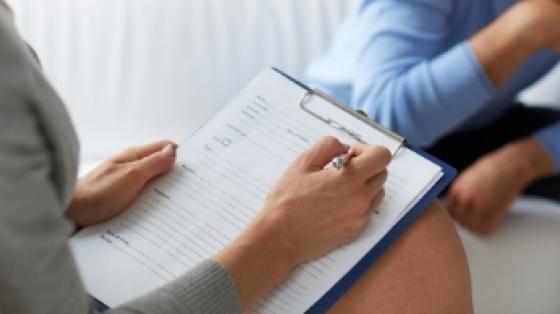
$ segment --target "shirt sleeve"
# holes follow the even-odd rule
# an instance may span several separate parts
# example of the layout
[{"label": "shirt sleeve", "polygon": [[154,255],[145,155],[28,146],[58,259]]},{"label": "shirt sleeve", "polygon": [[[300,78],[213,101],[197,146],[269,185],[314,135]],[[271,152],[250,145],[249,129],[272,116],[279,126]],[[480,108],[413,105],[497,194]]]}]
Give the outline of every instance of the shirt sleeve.
[{"label": "shirt sleeve", "polygon": [[543,129],[536,133],[536,137],[541,143],[552,159],[555,165],[556,174],[560,172],[560,121],[548,127]]},{"label": "shirt sleeve", "polygon": [[400,133],[413,143],[423,147],[429,146],[446,134],[458,128],[463,122],[477,112],[491,99],[494,88],[477,59],[468,42],[462,42],[450,48],[445,47],[450,31],[453,12],[453,1],[376,1],[367,6],[362,13],[360,22],[368,32],[362,31],[361,36],[367,36],[367,40],[359,57],[356,67],[356,74],[352,83],[352,107],[366,112],[371,118]]}]

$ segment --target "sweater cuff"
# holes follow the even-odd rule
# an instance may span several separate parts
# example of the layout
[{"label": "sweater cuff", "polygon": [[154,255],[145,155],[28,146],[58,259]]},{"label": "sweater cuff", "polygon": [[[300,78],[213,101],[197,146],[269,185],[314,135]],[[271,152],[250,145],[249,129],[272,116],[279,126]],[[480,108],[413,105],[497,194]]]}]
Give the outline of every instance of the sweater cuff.
[{"label": "sweater cuff", "polygon": [[549,154],[554,163],[555,167],[555,172],[558,173],[560,172],[560,121],[550,126],[541,130],[535,134],[536,137],[540,142],[544,148]]},{"label": "sweater cuff", "polygon": [[174,295],[177,300],[185,309],[190,309],[184,313],[241,313],[241,306],[238,294],[234,283],[228,272],[218,263],[212,260],[206,260],[187,273],[176,280],[166,287],[170,294]]},{"label": "sweater cuff", "polygon": [[132,301],[106,313],[159,313],[163,314],[202,313],[241,313],[241,306],[239,297],[233,281],[228,272],[219,264],[212,260],[206,260],[185,274],[159,289],[157,289],[146,295]]}]

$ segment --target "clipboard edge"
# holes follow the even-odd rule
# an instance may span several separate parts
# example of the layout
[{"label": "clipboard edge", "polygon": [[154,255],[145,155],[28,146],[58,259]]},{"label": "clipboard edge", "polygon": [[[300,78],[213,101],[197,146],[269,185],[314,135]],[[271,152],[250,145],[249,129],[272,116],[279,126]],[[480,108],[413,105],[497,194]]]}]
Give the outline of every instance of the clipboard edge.
[{"label": "clipboard edge", "polygon": [[300,107],[307,112],[317,117],[317,114],[313,113],[310,109],[306,108],[304,103],[309,97],[314,95],[322,98],[334,106],[369,126],[381,132],[390,137],[399,143],[399,148],[406,143],[406,139],[399,134],[368,118],[366,115],[352,109],[335,98],[318,89],[313,89],[279,69],[275,67],[270,67],[275,71],[291,81],[306,91],[306,93],[300,102]]},{"label": "clipboard edge", "polygon": [[330,307],[336,303],[336,302],[382,255],[410,226],[441,193],[453,180],[457,175],[457,170],[448,164],[426,152],[412,145],[407,144],[406,147],[412,150],[427,159],[436,164],[442,168],[443,175],[433,188],[420,200],[416,204],[390,231],[357,262],[336,284],[305,312],[310,314],[327,312]]},{"label": "clipboard edge", "polygon": [[[443,175],[433,187],[416,204],[407,214],[403,216],[391,230],[361,259],[332,287],[314,304],[304,313],[325,313],[377,260],[424,211],[444,190],[453,180],[457,175],[457,170],[448,164],[417,147],[408,143],[403,137],[402,145],[410,149],[421,156],[436,164],[442,168]],[[313,93],[315,91],[298,80],[275,67],[271,68],[309,93]],[[361,120],[366,119],[372,122],[370,119],[364,117],[359,113],[349,109],[344,110]],[[339,102],[331,100],[332,96],[325,99],[339,105]]]}]

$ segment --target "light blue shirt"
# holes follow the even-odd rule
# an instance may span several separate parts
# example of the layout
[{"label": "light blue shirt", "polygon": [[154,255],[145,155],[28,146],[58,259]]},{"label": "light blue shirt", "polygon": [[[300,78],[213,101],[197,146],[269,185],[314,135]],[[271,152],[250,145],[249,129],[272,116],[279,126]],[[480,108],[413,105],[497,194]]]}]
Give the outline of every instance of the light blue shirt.
[{"label": "light blue shirt", "polygon": [[[373,119],[405,136],[412,144],[427,148],[444,136],[459,130],[470,130],[485,126],[496,120],[505,110],[514,105],[518,93],[539,79],[559,61],[559,55],[551,51],[543,51],[528,59],[502,87],[496,88],[491,82],[472,50],[467,40],[502,14],[518,1],[508,0],[360,0],[338,33],[327,54],[314,62],[307,71],[307,81],[353,107],[364,111]],[[560,170],[560,121],[535,133]]]}]

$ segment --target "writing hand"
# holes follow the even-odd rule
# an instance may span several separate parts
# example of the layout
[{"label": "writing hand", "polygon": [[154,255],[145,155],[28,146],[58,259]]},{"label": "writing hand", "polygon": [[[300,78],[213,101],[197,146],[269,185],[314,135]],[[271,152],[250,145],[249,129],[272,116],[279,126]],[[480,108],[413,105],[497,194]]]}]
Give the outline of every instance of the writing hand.
[{"label": "writing hand", "polygon": [[340,170],[323,168],[335,157],[347,152],[347,148],[336,139],[328,136],[303,154],[291,165],[269,193],[262,212],[244,232],[229,246],[215,257],[226,268],[236,283],[244,309],[248,307],[267,291],[281,283],[292,269],[300,264],[317,258],[355,239],[367,224],[373,211],[377,208],[384,196],[383,186],[387,177],[386,168],[391,159],[391,154],[387,149],[375,146],[359,145],[353,147],[355,157]]}]

